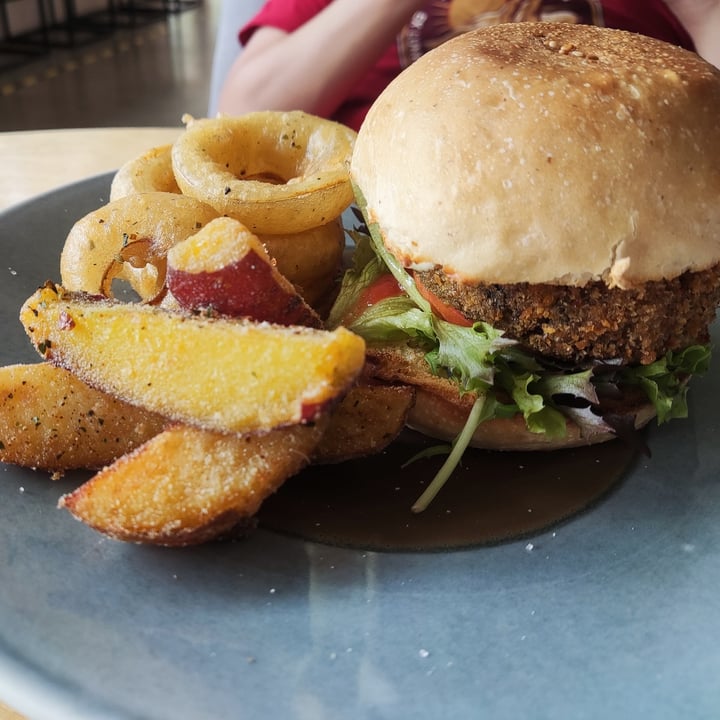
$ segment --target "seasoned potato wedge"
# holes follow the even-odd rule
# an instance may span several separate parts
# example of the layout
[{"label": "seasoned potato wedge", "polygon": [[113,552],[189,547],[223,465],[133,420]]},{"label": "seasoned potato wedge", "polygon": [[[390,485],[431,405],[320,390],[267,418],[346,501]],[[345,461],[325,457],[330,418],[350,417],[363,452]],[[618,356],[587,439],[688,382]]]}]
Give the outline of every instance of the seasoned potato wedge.
[{"label": "seasoned potato wedge", "polygon": [[335,463],[379,453],[392,442],[403,430],[407,416],[414,402],[414,390],[409,386],[359,385],[354,387],[332,413],[328,428],[313,454],[313,462],[317,464]]},{"label": "seasoned potato wedge", "polygon": [[322,426],[293,426],[261,435],[228,435],[182,426],[167,429],[133,452],[124,456],[100,472],[73,492],[62,497],[59,503],[82,522],[111,537],[127,541],[173,546],[197,544],[227,535],[254,516],[263,501],[287,479],[305,466],[322,433]]},{"label": "seasoned potato wedge", "polygon": [[207,309],[232,317],[243,317],[286,325],[323,326],[320,317],[304,300],[293,285],[276,268],[261,241],[240,222],[231,218],[216,218],[199,231],[170,249],[167,256],[167,286],[183,308],[193,311]]},{"label": "seasoned potato wedge", "polygon": [[167,311],[154,306],[117,302],[69,293],[49,282],[24,303],[19,317],[36,348],[48,360],[73,372],[82,380],[128,402],[142,406],[181,422],[218,431],[242,433],[266,430],[314,420],[346,394],[365,364],[365,341],[344,328],[328,331],[225,319],[208,319]]},{"label": "seasoned potato wedge", "polygon": [[86,385],[66,370],[44,363],[0,366],[0,461],[59,473],[71,469],[89,469],[100,468],[141,444],[162,430],[167,424],[165,418],[141,408],[132,406]]}]

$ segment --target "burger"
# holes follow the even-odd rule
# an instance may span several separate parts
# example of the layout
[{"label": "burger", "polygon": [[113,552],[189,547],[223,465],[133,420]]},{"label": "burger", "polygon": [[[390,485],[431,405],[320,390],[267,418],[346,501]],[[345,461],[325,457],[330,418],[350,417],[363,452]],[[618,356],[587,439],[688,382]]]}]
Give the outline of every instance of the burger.
[{"label": "burger", "polygon": [[410,384],[418,391],[408,424],[428,435],[454,441],[455,453],[469,445],[500,450],[555,449],[606,441],[649,423],[687,416],[688,379],[706,370],[710,360],[709,329],[720,303],[720,72],[695,54],[657,40],[620,30],[561,23],[512,23],[470,31],[429,52],[400,74],[376,100],[359,132],[351,160],[351,174],[364,222],[354,232],[355,256],[330,317],[330,324],[345,324],[367,340],[369,373],[375,381]]}]

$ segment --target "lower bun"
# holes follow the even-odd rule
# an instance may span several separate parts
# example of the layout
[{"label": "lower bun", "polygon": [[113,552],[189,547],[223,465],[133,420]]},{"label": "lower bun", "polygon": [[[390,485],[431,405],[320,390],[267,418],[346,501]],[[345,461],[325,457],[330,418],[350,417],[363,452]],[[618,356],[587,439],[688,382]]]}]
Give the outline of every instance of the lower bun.
[{"label": "lower bun", "polygon": [[[476,431],[470,444],[472,447],[489,450],[512,451],[546,451],[570,448],[602,443],[617,438],[614,433],[602,433],[587,437],[583,436],[578,426],[568,420],[566,436],[559,438],[551,438],[544,434],[529,431],[521,415],[517,415],[511,418],[497,418],[483,422]],[[415,404],[409,415],[407,422],[408,427],[434,438],[449,441],[454,440],[463,428],[468,415],[468,410],[460,405],[423,388],[417,388]],[[655,410],[651,403],[632,409],[636,430],[644,427],[655,415]]]},{"label": "lower bun", "polygon": [[[431,437],[452,442],[463,429],[474,402],[474,394],[461,394],[458,385],[449,379],[432,374],[422,351],[405,345],[372,346],[367,349],[366,362],[366,375],[383,382],[411,385],[416,391],[415,403],[409,414],[406,424],[411,428]],[[479,449],[517,451],[553,450],[602,443],[617,437],[614,432],[596,433],[590,436],[584,435],[578,425],[568,419],[566,435],[561,438],[551,438],[544,434],[531,432],[520,413],[511,418],[497,418],[484,421],[476,431],[470,445]],[[654,404],[644,399],[628,395],[614,402],[610,412],[625,425],[634,422],[636,430],[644,427],[656,414]]]}]

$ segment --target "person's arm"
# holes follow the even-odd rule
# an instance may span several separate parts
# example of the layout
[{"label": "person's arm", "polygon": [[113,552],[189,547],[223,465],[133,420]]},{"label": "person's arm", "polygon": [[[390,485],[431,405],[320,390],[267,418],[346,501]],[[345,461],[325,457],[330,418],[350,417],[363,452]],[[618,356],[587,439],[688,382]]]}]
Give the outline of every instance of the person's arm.
[{"label": "person's arm", "polygon": [[693,40],[698,54],[711,63],[720,68],[720,0],[665,0],[665,2],[685,28]]},{"label": "person's arm", "polygon": [[414,12],[425,4],[425,0],[335,0],[323,10],[296,31],[288,33],[273,27],[260,27],[254,34],[231,68],[221,91],[218,108],[220,112],[234,115],[255,110],[300,110],[329,117],[344,100],[353,86],[382,55]]}]

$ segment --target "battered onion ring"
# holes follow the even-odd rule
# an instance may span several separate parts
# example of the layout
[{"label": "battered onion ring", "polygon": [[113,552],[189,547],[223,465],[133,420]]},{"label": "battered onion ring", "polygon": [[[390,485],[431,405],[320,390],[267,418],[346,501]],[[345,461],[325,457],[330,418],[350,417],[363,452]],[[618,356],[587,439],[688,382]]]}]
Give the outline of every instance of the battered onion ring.
[{"label": "battered onion ring", "polygon": [[90,213],[76,222],[68,234],[60,257],[60,268],[63,286],[68,290],[76,290],[113,297],[112,284],[115,279],[125,280],[143,300],[151,300],[159,294],[164,285],[167,250],[178,242],[187,238],[218,215],[213,208],[193,198],[173,193],[152,192],[129,195],[112,202]]},{"label": "battered onion ring", "polygon": [[172,166],[181,192],[210,204],[221,214],[238,219],[256,234],[274,234],[297,233],[324,225],[339,216],[353,200],[348,168],[356,133],[344,125],[298,111],[287,112],[261,111],[237,117],[189,120],[185,131],[172,146]]},{"label": "battered onion ring", "polygon": [[172,167],[171,151],[172,145],[168,144],[161,146],[155,147],[128,161],[121,166],[112,178],[110,193],[110,202],[129,195],[146,192],[160,192],[181,193],[175,178]]},{"label": "battered onion ring", "polygon": [[300,233],[285,235],[258,235],[275,261],[277,269],[298,288],[305,301],[317,310],[322,310],[330,292],[334,289],[340,271],[345,243],[345,235],[341,219],[337,218],[329,223]]}]

